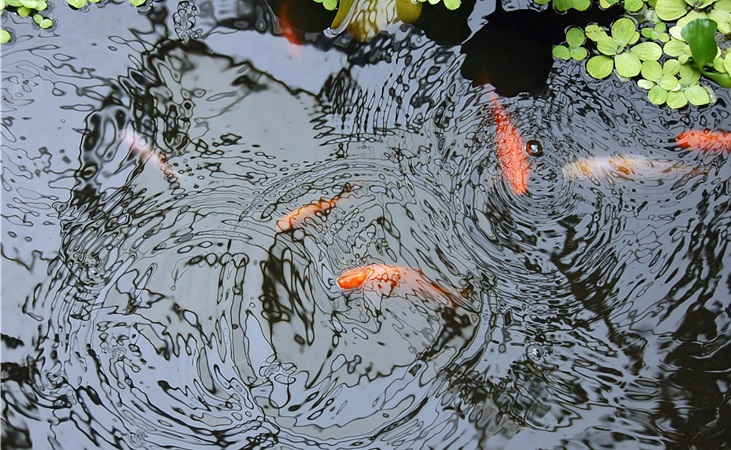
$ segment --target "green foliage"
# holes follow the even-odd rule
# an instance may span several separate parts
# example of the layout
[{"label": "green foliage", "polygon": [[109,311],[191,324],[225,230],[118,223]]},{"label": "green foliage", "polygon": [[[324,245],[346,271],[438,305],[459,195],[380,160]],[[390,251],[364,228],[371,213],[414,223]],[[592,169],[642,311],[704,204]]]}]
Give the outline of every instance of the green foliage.
[{"label": "green foliage", "polygon": [[[625,0],[623,4],[627,13],[644,9],[642,14],[625,15],[614,22],[609,30],[594,24],[587,25],[584,30],[574,27],[567,30],[565,44],[555,45],[553,55],[556,59],[571,60],[582,60],[591,54],[584,67],[593,78],[604,79],[615,73],[622,79],[636,79],[638,87],[647,90],[650,103],[676,108],[688,105],[704,105],[716,101],[712,88],[703,84],[701,80],[711,80],[724,88],[731,88],[731,48],[719,48],[718,42],[723,42],[723,36],[731,25],[731,0],[648,0],[638,7],[636,3],[630,4]],[[610,7],[615,4],[619,4],[621,0],[598,0],[600,7]],[[643,18],[642,27],[638,32],[634,18]],[[670,26],[675,19],[677,24]],[[555,9],[559,8],[553,0]]]},{"label": "green foliage", "polygon": [[9,32],[8,31],[4,29],[0,29],[0,43],[3,44],[7,43],[11,40],[11,36]]}]

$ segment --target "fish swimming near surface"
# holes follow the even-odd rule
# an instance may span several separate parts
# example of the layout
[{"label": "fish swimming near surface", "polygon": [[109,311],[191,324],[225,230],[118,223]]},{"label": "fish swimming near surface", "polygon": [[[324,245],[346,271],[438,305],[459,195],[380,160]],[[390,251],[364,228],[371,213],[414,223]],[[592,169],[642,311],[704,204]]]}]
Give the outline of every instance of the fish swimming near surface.
[{"label": "fish swimming near surface", "polygon": [[437,296],[451,299],[460,296],[456,292],[452,292],[439,286],[426,278],[422,271],[414,268],[383,264],[371,264],[346,270],[336,281],[339,288],[344,291],[359,290],[376,291],[384,297],[390,297],[398,287],[404,286],[413,291],[425,291]]},{"label": "fish swimming near surface", "polygon": [[504,176],[514,193],[519,194],[525,194],[527,191],[530,169],[530,165],[527,154],[525,150],[526,146],[520,134],[514,125],[494,94],[490,94],[490,100],[492,107],[492,114],[496,124],[496,139],[497,154]]},{"label": "fish swimming near surface", "polygon": [[285,232],[301,226],[306,219],[314,217],[318,215],[326,215],[332,210],[345,195],[352,191],[352,185],[346,184],[341,193],[329,200],[323,199],[318,200],[303,206],[285,215],[277,220],[276,226],[280,231]]},{"label": "fish swimming near surface", "polygon": [[121,131],[121,139],[125,144],[129,146],[131,151],[145,164],[150,163],[156,167],[168,178],[177,180],[180,176],[167,161],[164,155],[149,146],[145,139],[129,127]]},{"label": "fish swimming near surface", "polygon": [[727,152],[731,151],[731,132],[703,130],[689,130],[681,133],[676,137],[676,141],[681,148],[691,148],[703,151],[723,151]]},{"label": "fish swimming near surface", "polygon": [[623,155],[617,155],[583,158],[570,163],[562,167],[563,176],[570,179],[586,178],[593,179],[623,178],[630,180],[650,177],[659,178],[675,170],[689,168],[683,161],[656,159],[641,156]]}]

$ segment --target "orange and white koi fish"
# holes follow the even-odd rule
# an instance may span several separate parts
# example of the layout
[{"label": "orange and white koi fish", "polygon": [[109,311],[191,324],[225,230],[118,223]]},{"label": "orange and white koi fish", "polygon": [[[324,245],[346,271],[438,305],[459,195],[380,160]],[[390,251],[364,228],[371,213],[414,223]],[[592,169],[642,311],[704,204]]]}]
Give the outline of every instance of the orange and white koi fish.
[{"label": "orange and white koi fish", "polygon": [[377,291],[387,297],[391,295],[395,289],[401,286],[407,286],[413,290],[429,291],[443,297],[454,298],[457,294],[449,291],[428,280],[421,270],[413,268],[383,264],[371,264],[357,267],[345,271],[335,282],[341,290],[370,290]]},{"label": "orange and white koi fish", "polygon": [[283,216],[277,221],[276,226],[280,231],[284,232],[300,226],[307,218],[311,218],[317,215],[323,215],[329,213],[344,196],[352,190],[352,186],[347,183],[342,192],[330,200],[321,199],[303,206]]},{"label": "orange and white koi fish", "polygon": [[497,154],[504,176],[514,193],[521,195],[527,192],[528,180],[530,170],[530,166],[525,149],[525,144],[521,136],[507,114],[495,95],[491,93],[490,98],[492,106],[492,114],[496,124],[496,140]]},{"label": "orange and white koi fish", "polygon": [[704,151],[731,151],[731,132],[703,130],[689,130],[681,133],[676,137],[676,141],[681,148],[692,148]]},{"label": "orange and white koi fish", "polygon": [[610,177],[631,179],[649,177],[660,177],[674,170],[688,168],[682,161],[672,160],[652,159],[640,156],[620,155],[594,157],[580,159],[564,166],[562,170],[564,177],[572,179],[585,178],[605,179]]},{"label": "orange and white koi fish", "polygon": [[152,163],[164,174],[166,178],[178,179],[179,175],[167,161],[164,155],[149,146],[143,137],[136,133],[133,129],[129,127],[121,131],[121,138],[124,143],[128,145],[133,153],[138,156],[143,163]]}]

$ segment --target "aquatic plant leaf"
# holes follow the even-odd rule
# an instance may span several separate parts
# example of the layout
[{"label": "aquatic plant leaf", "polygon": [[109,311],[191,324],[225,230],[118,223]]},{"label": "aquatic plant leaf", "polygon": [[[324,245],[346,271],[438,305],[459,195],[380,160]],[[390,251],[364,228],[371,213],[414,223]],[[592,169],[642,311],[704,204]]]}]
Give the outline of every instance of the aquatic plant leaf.
[{"label": "aquatic plant leaf", "polygon": [[678,40],[673,38],[663,46],[664,53],[670,56],[677,57],[689,53],[690,50],[688,44],[683,41]]},{"label": "aquatic plant leaf", "polygon": [[727,88],[731,88],[731,77],[728,73],[708,72],[704,72],[704,75],[712,80],[721,86]]},{"label": "aquatic plant leaf", "polygon": [[[410,0],[396,0],[396,12],[398,17],[402,22],[407,23],[412,23],[416,21],[420,17],[422,10],[423,5],[420,1],[415,3]],[[445,0],[445,6],[447,3]],[[459,3],[459,0],[456,1]]]},{"label": "aquatic plant leaf", "polygon": [[610,37],[608,37],[599,39],[596,43],[598,51],[603,54],[608,56],[612,56],[617,54],[621,49],[616,41]]},{"label": "aquatic plant leaf", "polygon": [[612,37],[620,47],[624,47],[632,42],[634,38],[634,34],[636,33],[636,24],[631,18],[623,17],[612,23],[611,32]]},{"label": "aquatic plant leaf", "polygon": [[683,63],[679,69],[679,71],[681,82],[684,86],[688,86],[699,82],[701,75],[700,71],[694,67]]},{"label": "aquatic plant leaf", "polygon": [[582,60],[588,57],[588,50],[583,47],[577,47],[579,48],[574,48],[570,49],[570,54],[571,58],[577,60]]},{"label": "aquatic plant leaf", "polygon": [[584,44],[586,38],[584,32],[580,28],[576,27],[571,27],[566,33],[566,41],[569,47],[574,48],[578,47]]},{"label": "aquatic plant leaf", "polygon": [[658,86],[654,86],[648,93],[648,97],[651,103],[657,105],[661,105],[665,103],[668,97],[668,92]]},{"label": "aquatic plant leaf", "polygon": [[657,43],[651,42],[644,42],[634,46],[630,49],[631,53],[636,56],[643,61],[659,60],[663,53],[661,47]]},{"label": "aquatic plant leaf", "polygon": [[78,9],[82,9],[87,4],[87,0],[67,0],[67,3],[73,7]]},{"label": "aquatic plant leaf", "polygon": [[129,0],[130,4],[133,6],[137,7],[141,6],[145,4],[146,0]]},{"label": "aquatic plant leaf", "polygon": [[614,68],[614,62],[613,58],[607,56],[601,55],[596,55],[591,58],[587,61],[586,68],[587,72],[593,77],[598,79],[602,79],[608,77],[612,72]]},{"label": "aquatic plant leaf", "polygon": [[642,0],[625,0],[624,3],[624,7],[626,11],[631,12],[636,12],[640,10],[644,5],[644,1]]},{"label": "aquatic plant leaf", "polygon": [[637,81],[638,86],[643,89],[649,90],[656,86],[657,85],[653,82],[646,79],[641,79]]},{"label": "aquatic plant leaf", "polygon": [[724,61],[724,68],[726,69],[726,73],[731,74],[731,52],[730,52],[725,56]]},{"label": "aquatic plant leaf", "polygon": [[445,6],[448,10],[455,10],[460,6],[461,2],[460,0],[443,0],[443,2]]},{"label": "aquatic plant leaf", "polygon": [[717,22],[719,31],[725,34],[731,33],[731,0],[720,0],[714,4],[713,7],[708,13],[708,18]]},{"label": "aquatic plant leaf", "polygon": [[657,81],[657,85],[667,91],[671,91],[677,89],[680,85],[678,79],[673,75],[665,74],[660,77]]},{"label": "aquatic plant leaf", "polygon": [[0,44],[5,44],[11,41],[11,36],[10,34],[7,30],[3,29],[1,30],[0,31]]},{"label": "aquatic plant leaf", "polygon": [[571,0],[553,0],[553,5],[556,10],[560,12],[562,12],[566,11],[572,7],[573,5],[573,1]]},{"label": "aquatic plant leaf", "polygon": [[565,60],[567,60],[571,59],[571,56],[570,51],[566,46],[562,45],[555,45],[552,50],[552,54],[554,58]]},{"label": "aquatic plant leaf", "polygon": [[640,74],[641,68],[641,62],[639,58],[632,53],[625,52],[615,56],[615,67],[618,74],[627,78],[632,78]]},{"label": "aquatic plant leaf", "polygon": [[713,64],[712,64],[714,69],[719,72],[726,72],[726,68],[724,66],[724,59],[720,56],[716,56],[718,57],[714,58]]},{"label": "aquatic plant leaf", "polygon": [[688,44],[690,48],[693,59],[696,65],[701,68],[712,62],[718,52],[718,47],[715,40],[715,35],[717,27],[716,22],[708,19],[700,19],[692,22],[687,25],[682,29],[681,34]]},{"label": "aquatic plant leaf", "polygon": [[709,104],[711,100],[711,98],[707,90],[701,86],[696,84],[688,87],[685,91],[685,95],[690,103],[697,106]]},{"label": "aquatic plant leaf", "polygon": [[683,107],[687,105],[688,101],[686,96],[684,92],[680,91],[676,91],[674,92],[669,92],[667,96],[666,102],[669,107],[674,109],[678,109]]},{"label": "aquatic plant leaf", "polygon": [[31,11],[30,9],[24,6],[22,7],[17,8],[17,14],[24,18],[30,15]]},{"label": "aquatic plant leaf", "polygon": [[610,38],[609,36],[603,28],[595,24],[591,24],[585,27],[585,35],[590,39],[595,42],[597,42],[601,39]]},{"label": "aquatic plant leaf", "polygon": [[667,59],[663,64],[663,72],[664,74],[675,75],[679,72],[681,66],[680,62],[676,59]]},{"label": "aquatic plant leaf", "polygon": [[591,5],[591,0],[573,0],[573,8],[579,11],[584,11],[588,10]]},{"label": "aquatic plant leaf", "polygon": [[652,60],[642,62],[641,67],[641,73],[643,77],[647,80],[656,81],[660,79],[663,75],[663,69],[659,62]]},{"label": "aquatic plant leaf", "polygon": [[659,18],[665,21],[673,21],[683,17],[687,12],[690,6],[683,0],[657,0],[655,7],[655,11]]}]

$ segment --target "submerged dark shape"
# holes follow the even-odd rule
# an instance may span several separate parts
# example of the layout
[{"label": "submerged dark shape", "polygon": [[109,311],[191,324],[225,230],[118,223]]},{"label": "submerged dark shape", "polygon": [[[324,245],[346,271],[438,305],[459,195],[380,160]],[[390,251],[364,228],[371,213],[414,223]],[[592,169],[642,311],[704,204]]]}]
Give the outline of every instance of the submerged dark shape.
[{"label": "submerged dark shape", "polygon": [[552,9],[541,12],[531,10],[505,11],[498,1],[496,12],[487,17],[487,24],[462,46],[461,53],[466,54],[466,58],[461,70],[462,75],[466,78],[472,80],[474,85],[489,83],[493,85],[500,96],[511,97],[523,92],[535,94],[543,90],[549,73],[553,64],[552,47],[564,41],[566,28],[572,25],[583,25],[594,22],[600,25],[609,25],[619,14],[619,9],[601,10],[597,8],[586,12],[571,11],[561,15]]}]

